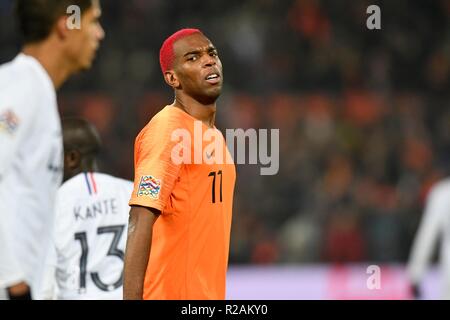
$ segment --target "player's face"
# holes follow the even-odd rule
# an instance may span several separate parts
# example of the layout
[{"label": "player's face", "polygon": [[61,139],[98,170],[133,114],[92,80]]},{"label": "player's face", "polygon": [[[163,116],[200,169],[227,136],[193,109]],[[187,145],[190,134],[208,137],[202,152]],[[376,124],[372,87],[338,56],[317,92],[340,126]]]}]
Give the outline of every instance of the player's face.
[{"label": "player's face", "polygon": [[204,35],[197,33],[179,40],[174,45],[175,61],[174,66],[174,70],[177,76],[183,91],[197,100],[207,103],[213,103],[220,96],[222,88],[223,81],[222,64],[219,58],[217,50],[209,40]]},{"label": "player's face", "polygon": [[83,14],[81,20],[81,28],[77,30],[72,30],[69,37],[70,45],[70,57],[74,64],[74,69],[81,70],[89,69],[91,66],[96,53],[99,47],[100,41],[104,38],[105,34],[99,20],[101,16],[101,8],[98,0],[93,0],[91,8],[87,9]]}]

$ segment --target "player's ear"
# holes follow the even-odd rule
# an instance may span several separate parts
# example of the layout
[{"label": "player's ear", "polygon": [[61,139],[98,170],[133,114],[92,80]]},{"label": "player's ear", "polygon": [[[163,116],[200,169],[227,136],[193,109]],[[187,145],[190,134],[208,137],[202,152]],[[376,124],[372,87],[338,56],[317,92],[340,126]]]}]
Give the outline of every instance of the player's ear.
[{"label": "player's ear", "polygon": [[67,20],[68,18],[65,16],[61,16],[57,21],[54,27],[54,30],[59,38],[61,39],[65,39],[67,38],[70,31],[68,27]]},{"label": "player's ear", "polygon": [[173,70],[167,70],[164,74],[165,82],[170,86],[175,89],[180,87],[180,83],[176,74]]},{"label": "player's ear", "polygon": [[72,170],[77,168],[80,166],[81,162],[81,155],[79,151],[77,150],[70,150],[72,151],[68,151],[65,155],[65,163],[68,169]]}]

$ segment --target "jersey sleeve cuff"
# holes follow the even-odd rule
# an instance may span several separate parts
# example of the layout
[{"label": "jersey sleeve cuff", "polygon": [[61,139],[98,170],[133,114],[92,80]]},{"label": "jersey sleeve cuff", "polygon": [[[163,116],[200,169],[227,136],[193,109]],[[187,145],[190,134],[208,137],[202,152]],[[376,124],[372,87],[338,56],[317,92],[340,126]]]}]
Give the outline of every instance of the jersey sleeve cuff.
[{"label": "jersey sleeve cuff", "polygon": [[155,201],[147,201],[144,199],[131,199],[129,203],[130,206],[139,206],[156,209],[160,211],[162,213],[164,206],[161,202]]}]

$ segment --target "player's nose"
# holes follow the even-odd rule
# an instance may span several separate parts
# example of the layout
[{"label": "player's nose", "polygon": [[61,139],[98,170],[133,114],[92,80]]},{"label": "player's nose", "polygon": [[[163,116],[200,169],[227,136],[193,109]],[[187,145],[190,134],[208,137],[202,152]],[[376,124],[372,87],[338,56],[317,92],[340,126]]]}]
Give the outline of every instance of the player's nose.
[{"label": "player's nose", "polygon": [[206,67],[210,67],[216,65],[216,61],[215,57],[213,57],[208,54],[205,55],[206,58],[204,58],[204,62],[203,66]]},{"label": "player's nose", "polygon": [[99,41],[104,39],[106,35],[105,31],[101,25],[99,23],[97,30],[97,38]]}]

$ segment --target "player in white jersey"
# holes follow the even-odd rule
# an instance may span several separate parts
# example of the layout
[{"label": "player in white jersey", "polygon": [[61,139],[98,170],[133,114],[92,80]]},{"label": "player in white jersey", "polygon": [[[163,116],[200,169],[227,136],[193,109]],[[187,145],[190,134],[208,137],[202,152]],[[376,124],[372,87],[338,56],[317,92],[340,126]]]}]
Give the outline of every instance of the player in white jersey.
[{"label": "player in white jersey", "polygon": [[433,186],[430,192],[427,201],[425,210],[416,236],[413,245],[409,260],[407,269],[414,293],[416,297],[420,297],[420,293],[419,286],[423,278],[436,247],[438,239],[441,242],[439,260],[440,258],[441,286],[442,293],[441,296],[444,299],[450,299],[450,177]]},{"label": "player in white jersey", "polygon": [[133,182],[97,172],[96,156],[101,146],[99,135],[94,127],[84,120],[72,118],[62,120],[64,147],[64,183],[57,192],[54,240],[56,251],[55,267],[56,293],[52,295],[58,299],[122,299],[123,269],[124,252],[126,243],[129,207],[128,201],[133,189]]},{"label": "player in white jersey", "polygon": [[[24,44],[21,53],[12,61],[0,67],[0,296],[12,299],[40,299],[44,270],[44,259],[47,254],[54,217],[53,211],[55,195],[62,179],[62,157],[63,151],[60,120],[57,107],[56,91],[73,73],[90,67],[100,41],[104,37],[104,33],[98,21],[101,12],[98,0],[16,0],[16,12]],[[77,5],[81,13],[81,22],[78,28],[69,28],[67,8],[72,5]]]}]

